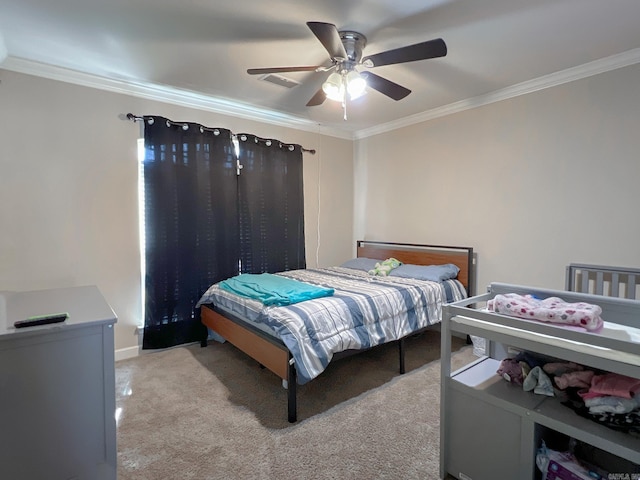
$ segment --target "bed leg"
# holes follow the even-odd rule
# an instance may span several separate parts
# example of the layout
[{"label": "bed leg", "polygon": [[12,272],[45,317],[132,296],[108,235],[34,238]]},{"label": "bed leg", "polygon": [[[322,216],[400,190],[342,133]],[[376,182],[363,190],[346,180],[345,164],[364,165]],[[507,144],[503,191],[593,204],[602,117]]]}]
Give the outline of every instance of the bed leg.
[{"label": "bed leg", "polygon": [[287,389],[288,403],[288,420],[290,423],[294,423],[297,421],[297,417],[296,390],[297,382],[295,365],[289,360],[288,371]]},{"label": "bed leg", "polygon": [[404,344],[405,338],[400,338],[402,339],[398,340],[399,354],[400,374],[404,374],[405,372],[405,351]]}]

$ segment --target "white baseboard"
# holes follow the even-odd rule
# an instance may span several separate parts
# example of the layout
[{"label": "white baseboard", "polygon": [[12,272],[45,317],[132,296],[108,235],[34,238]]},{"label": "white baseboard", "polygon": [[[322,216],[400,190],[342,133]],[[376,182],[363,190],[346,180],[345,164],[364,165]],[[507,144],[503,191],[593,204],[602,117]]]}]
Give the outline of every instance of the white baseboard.
[{"label": "white baseboard", "polygon": [[131,347],[119,349],[115,350],[115,361],[123,360],[136,357],[140,354],[140,347],[136,346],[137,347]]},{"label": "white baseboard", "polygon": [[143,327],[139,326],[135,330],[134,335],[137,336],[138,341],[138,345],[134,347],[129,347],[115,350],[115,361],[123,360],[136,357],[140,355],[142,349],[143,333]]}]

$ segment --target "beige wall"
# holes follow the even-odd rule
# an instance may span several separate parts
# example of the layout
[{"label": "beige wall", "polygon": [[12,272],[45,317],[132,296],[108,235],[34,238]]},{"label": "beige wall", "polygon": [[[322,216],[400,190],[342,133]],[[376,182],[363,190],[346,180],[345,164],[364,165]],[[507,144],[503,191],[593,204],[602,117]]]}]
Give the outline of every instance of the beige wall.
[{"label": "beige wall", "polygon": [[93,284],[97,285],[118,316],[115,335],[116,349],[124,356],[136,351],[135,327],[141,323],[140,255],[138,242],[137,141],[140,131],[139,125],[122,119],[126,113],[162,115],[175,120],[191,121],[300,144],[318,151],[316,155],[304,154],[304,171],[306,242],[308,266],[330,266],[349,257],[352,251],[353,199],[352,141],[256,122],[26,75],[0,70],[0,219],[2,231],[0,238],[0,290],[28,290]]},{"label": "beige wall", "polygon": [[565,266],[571,262],[640,267],[640,127],[640,65],[634,65],[581,80],[360,140],[355,144],[355,237],[364,239],[473,246],[477,253],[478,291],[484,291],[487,284],[495,281],[563,289]]},{"label": "beige wall", "polygon": [[271,137],[317,149],[317,155],[304,154],[305,210],[308,266],[333,266],[353,255],[354,240],[361,239],[473,246],[477,253],[479,291],[493,280],[562,289],[565,264],[576,262],[640,267],[640,222],[638,218],[640,166],[640,94],[640,64],[353,142],[326,136],[0,70],[0,266],[0,290],[26,290],[90,284],[97,284],[117,314],[116,347],[120,352],[134,352],[136,345],[135,328],[141,321],[138,238],[136,141],[140,126],[122,119],[125,113],[152,114]]}]

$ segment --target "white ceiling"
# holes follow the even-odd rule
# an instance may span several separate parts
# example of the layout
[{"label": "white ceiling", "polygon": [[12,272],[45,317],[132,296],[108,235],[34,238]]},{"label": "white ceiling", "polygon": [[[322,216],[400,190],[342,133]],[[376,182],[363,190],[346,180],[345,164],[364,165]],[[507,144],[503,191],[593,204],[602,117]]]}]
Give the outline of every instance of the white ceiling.
[{"label": "white ceiling", "polygon": [[[311,1],[247,0],[0,0],[0,61],[3,57],[2,37],[8,56],[0,68],[29,72],[56,72],[57,77],[90,74],[95,84],[103,80],[174,99],[187,98],[193,104],[252,117],[342,132],[350,137],[409,123],[433,114],[504,97],[640,61],[640,0],[315,0]],[[445,57],[376,68],[371,71],[413,91],[408,97],[397,102],[373,90],[347,107],[348,120],[344,122],[340,104],[327,99],[321,106],[305,107],[327,74],[318,73],[287,73],[282,75],[301,84],[290,89],[268,83],[246,73],[247,68],[328,64],[328,53],[306,25],[307,20],[332,23],[340,30],[356,30],[368,38],[364,56],[440,37],[446,41],[449,53]]]}]

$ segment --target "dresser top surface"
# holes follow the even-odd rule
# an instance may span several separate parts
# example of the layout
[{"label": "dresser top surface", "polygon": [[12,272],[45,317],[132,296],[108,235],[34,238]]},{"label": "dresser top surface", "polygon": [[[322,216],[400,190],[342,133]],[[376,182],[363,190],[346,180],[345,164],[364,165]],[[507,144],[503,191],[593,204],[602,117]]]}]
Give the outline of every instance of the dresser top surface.
[{"label": "dresser top surface", "polygon": [[[53,329],[72,328],[89,324],[114,324],[117,320],[116,315],[97,287],[98,286],[86,286],[20,292],[0,292],[0,337],[47,332]],[[64,322],[38,326],[32,326],[18,329],[14,328],[14,322],[37,316],[49,315],[68,312],[68,317]]]}]

